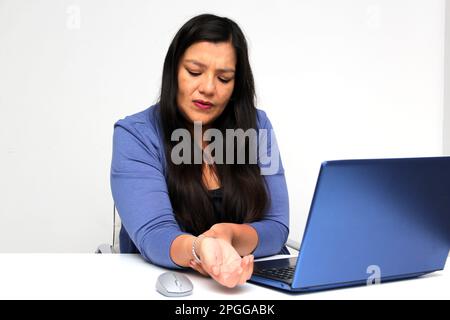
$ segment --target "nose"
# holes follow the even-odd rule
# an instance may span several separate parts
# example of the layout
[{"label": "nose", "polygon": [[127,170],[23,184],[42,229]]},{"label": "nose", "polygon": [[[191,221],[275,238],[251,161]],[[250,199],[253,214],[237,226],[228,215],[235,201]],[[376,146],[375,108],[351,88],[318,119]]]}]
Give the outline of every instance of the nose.
[{"label": "nose", "polygon": [[199,86],[199,91],[200,93],[205,95],[206,96],[211,96],[214,94],[215,88],[214,80],[213,76],[206,76],[202,81]]}]

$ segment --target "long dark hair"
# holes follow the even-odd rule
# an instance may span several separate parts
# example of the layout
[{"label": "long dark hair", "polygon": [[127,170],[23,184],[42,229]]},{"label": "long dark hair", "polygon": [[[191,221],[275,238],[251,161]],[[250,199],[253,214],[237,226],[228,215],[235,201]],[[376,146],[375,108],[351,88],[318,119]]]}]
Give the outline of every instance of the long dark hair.
[{"label": "long dark hair", "polygon": [[[249,62],[247,44],[243,33],[237,24],[230,19],[209,14],[202,14],[191,19],[182,26],[175,36],[169,48],[164,62],[161,91],[159,99],[162,129],[164,134],[164,141],[167,164],[166,178],[169,194],[176,218],[181,227],[187,232],[197,235],[209,229],[213,224],[221,222],[244,223],[255,221],[261,219],[270,202],[265,181],[261,175],[258,164],[250,164],[248,158],[250,145],[247,138],[242,146],[235,143],[234,164],[215,164],[214,170],[223,187],[223,197],[222,206],[224,215],[220,220],[215,215],[211,197],[202,179],[202,164],[183,164],[175,165],[171,160],[171,150],[177,142],[171,141],[171,134],[176,129],[183,128],[188,129],[187,124],[177,105],[177,96],[178,86],[177,75],[179,62],[186,49],[193,44],[200,41],[207,41],[215,43],[231,41],[237,57],[234,89],[229,102],[222,113],[211,126],[222,131],[224,139],[224,159],[226,159],[226,140],[225,129],[256,129],[256,122],[257,114],[255,104],[256,99],[253,76]],[[245,164],[236,164],[237,152],[245,151]],[[192,153],[195,146],[192,140]]]}]

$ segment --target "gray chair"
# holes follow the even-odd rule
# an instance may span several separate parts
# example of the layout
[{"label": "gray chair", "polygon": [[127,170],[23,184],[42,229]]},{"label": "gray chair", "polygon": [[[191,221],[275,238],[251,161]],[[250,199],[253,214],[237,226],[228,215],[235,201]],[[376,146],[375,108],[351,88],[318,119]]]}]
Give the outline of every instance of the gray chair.
[{"label": "gray chair", "polygon": [[100,254],[105,254],[120,253],[119,239],[119,235],[121,226],[121,221],[117,209],[115,205],[113,205],[113,212],[112,223],[113,227],[112,234],[112,243],[110,244],[104,243],[99,245],[96,250],[95,253]]}]

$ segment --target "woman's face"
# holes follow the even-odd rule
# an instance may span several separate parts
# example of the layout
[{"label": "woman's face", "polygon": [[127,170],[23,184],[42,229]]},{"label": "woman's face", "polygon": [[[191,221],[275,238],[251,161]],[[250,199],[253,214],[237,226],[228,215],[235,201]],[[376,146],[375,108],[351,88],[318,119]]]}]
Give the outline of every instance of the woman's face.
[{"label": "woman's face", "polygon": [[200,121],[204,127],[216,119],[224,110],[233,92],[236,61],[235,50],[230,42],[213,43],[211,42],[203,41],[190,45],[181,58],[178,68],[178,87],[177,100],[178,106],[181,112],[186,119],[191,122]]}]

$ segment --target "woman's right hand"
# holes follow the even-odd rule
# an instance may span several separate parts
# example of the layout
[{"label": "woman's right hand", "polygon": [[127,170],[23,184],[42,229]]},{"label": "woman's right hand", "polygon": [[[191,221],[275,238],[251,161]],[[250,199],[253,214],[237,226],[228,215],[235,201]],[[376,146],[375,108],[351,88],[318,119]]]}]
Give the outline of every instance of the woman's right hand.
[{"label": "woman's right hand", "polygon": [[219,238],[203,237],[200,240],[197,246],[197,252],[201,259],[201,264],[191,263],[191,267],[203,274],[210,276],[219,283],[227,287],[232,288],[238,285],[243,284],[251,277],[253,270],[253,256],[249,255],[242,258],[239,255],[232,245],[228,241]]}]

